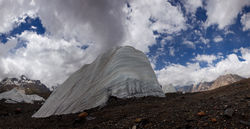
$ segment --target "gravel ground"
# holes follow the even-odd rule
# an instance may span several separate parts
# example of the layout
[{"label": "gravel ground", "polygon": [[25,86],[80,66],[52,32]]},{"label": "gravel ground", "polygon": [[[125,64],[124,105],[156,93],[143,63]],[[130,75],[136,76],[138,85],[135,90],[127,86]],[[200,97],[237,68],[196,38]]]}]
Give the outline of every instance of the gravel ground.
[{"label": "gravel ground", "polygon": [[93,109],[86,111],[85,115],[81,116],[78,114],[63,115],[59,116],[54,116],[47,118],[37,119],[31,118],[32,114],[39,109],[42,104],[38,103],[33,104],[7,104],[2,101],[0,103],[0,129],[16,128],[21,129],[38,128],[47,129],[79,128],[86,129],[84,128],[95,129],[137,129],[141,128],[162,129],[214,129],[250,129],[250,79],[246,79],[214,90],[205,92],[181,94],[182,93],[174,93],[166,94],[166,98],[149,97],[125,99],[125,100],[112,97],[110,99],[106,106]]}]

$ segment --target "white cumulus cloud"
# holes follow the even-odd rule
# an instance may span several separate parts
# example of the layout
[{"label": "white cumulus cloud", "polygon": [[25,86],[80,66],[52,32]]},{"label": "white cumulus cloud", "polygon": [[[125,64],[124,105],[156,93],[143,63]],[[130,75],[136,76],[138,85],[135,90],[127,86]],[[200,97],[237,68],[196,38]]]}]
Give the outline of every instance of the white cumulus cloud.
[{"label": "white cumulus cloud", "polygon": [[207,0],[206,2],[207,4],[205,8],[206,8],[208,17],[206,22],[206,26],[217,24],[219,29],[223,29],[229,25],[235,23],[237,16],[240,12],[244,6],[250,5],[250,1],[248,0]]},{"label": "white cumulus cloud", "polygon": [[241,18],[241,23],[243,27],[243,31],[246,31],[250,29],[250,13],[246,13],[248,14],[243,14],[243,16]]},{"label": "white cumulus cloud", "polygon": [[0,33],[5,33],[11,30],[21,22],[23,22],[24,19],[21,19],[27,15],[31,16],[35,16],[34,15],[36,11],[35,6],[31,4],[32,2],[32,0],[1,0],[0,3],[0,17],[1,15],[0,22]]},{"label": "white cumulus cloud", "polygon": [[187,12],[194,13],[195,13],[198,7],[202,7],[202,0],[183,0],[184,6],[185,7]]},{"label": "white cumulus cloud", "polygon": [[[165,0],[141,0],[137,1],[115,0],[76,0],[72,1],[64,0],[6,0],[0,0],[0,33],[8,33],[19,24],[26,21],[24,19],[28,16],[34,18],[39,17],[47,32],[43,35],[39,35],[33,32],[25,32],[15,37],[10,37],[6,44],[0,44],[0,79],[9,76],[18,76],[24,73],[31,78],[41,80],[50,86],[63,82],[70,74],[79,68],[84,64],[89,63],[95,59],[97,55],[110,48],[119,45],[130,45],[144,52],[149,52],[148,47],[156,43],[156,37],[152,31],[157,31],[161,33],[174,34],[186,29],[186,20],[179,6],[174,6]],[[79,48],[84,45],[89,46],[86,50]],[[128,7],[126,2],[129,2],[130,7]]]},{"label": "white cumulus cloud", "polygon": [[[83,50],[77,46],[82,44],[74,40],[68,41],[51,37],[44,36],[38,35],[33,32],[24,32],[16,38],[20,38],[22,42],[26,42],[27,46],[22,48],[17,49],[14,51],[6,51],[5,56],[0,56],[0,69],[1,77],[12,76],[18,76],[24,74],[30,77],[35,79],[39,79],[43,82],[49,86],[55,85],[64,81],[71,73],[75,71],[79,68],[85,63],[89,63],[93,60],[96,55],[94,50],[95,50],[94,46],[90,46],[89,49]],[[11,40],[4,45],[10,44],[13,48],[18,42],[17,40],[13,41]]]},{"label": "white cumulus cloud", "polygon": [[[203,81],[211,81],[217,78],[218,76],[230,73],[235,74],[237,74],[244,77],[250,77],[250,70],[249,72],[250,66],[250,49],[248,48],[242,48],[241,47],[240,52],[243,56],[238,56],[234,53],[230,54],[224,59],[213,65],[209,65],[208,67],[201,67],[198,62],[194,63],[188,63],[187,65],[173,64],[170,65],[160,70],[156,71],[159,80],[162,85],[167,85],[171,84],[174,86],[183,86],[192,84],[197,83]],[[199,58],[195,60],[205,60],[209,62],[210,61],[215,59],[216,58],[212,56],[207,59],[201,58],[202,56]],[[245,60],[243,61],[239,60],[239,58],[241,58]]]},{"label": "white cumulus cloud", "polygon": [[214,55],[202,55],[198,54],[193,60],[193,61],[204,62],[209,63],[207,64],[212,64],[215,59],[216,61],[217,57]]},{"label": "white cumulus cloud", "polygon": [[184,44],[193,49],[197,48],[196,47],[194,42],[186,40],[184,40],[183,43]]},{"label": "white cumulus cloud", "polygon": [[156,36],[153,33],[153,31],[157,31],[160,33],[164,33],[173,34],[186,29],[186,20],[182,12],[178,6],[172,6],[168,1],[164,0],[139,0],[133,1],[135,0],[130,0],[130,7],[128,7],[124,9],[127,13],[128,17],[128,20],[126,20],[126,27],[127,33],[126,40],[124,44],[133,46],[136,48],[145,52],[149,52],[148,47],[149,46],[153,45],[156,41],[155,40]]},{"label": "white cumulus cloud", "polygon": [[217,43],[218,42],[224,41],[222,40],[224,39],[220,36],[215,36],[217,37],[214,37],[213,41]]}]

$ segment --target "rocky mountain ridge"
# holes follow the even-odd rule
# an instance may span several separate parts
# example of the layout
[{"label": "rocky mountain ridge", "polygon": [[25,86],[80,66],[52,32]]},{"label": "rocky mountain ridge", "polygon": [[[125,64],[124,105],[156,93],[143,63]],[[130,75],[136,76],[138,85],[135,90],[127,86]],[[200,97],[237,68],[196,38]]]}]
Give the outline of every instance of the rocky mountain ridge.
[{"label": "rocky mountain ridge", "polygon": [[241,80],[244,79],[244,78],[238,75],[234,74],[225,74],[227,75],[222,75],[218,77],[218,78],[213,81],[209,82],[201,82],[197,84],[190,85],[188,86],[176,87],[176,90],[179,92],[199,92],[203,91],[212,90],[223,86],[228,85]]},{"label": "rocky mountain ridge", "polygon": [[45,85],[39,80],[34,80],[30,79],[24,75],[22,75],[18,78],[8,78],[8,77],[3,79],[0,83],[0,93],[7,91],[9,91],[15,88],[26,91],[25,92],[25,94],[45,94],[50,93],[49,87],[48,89],[46,85]]},{"label": "rocky mountain ridge", "polygon": [[235,82],[239,81],[243,79],[246,79],[238,75],[234,74],[226,74],[228,75],[220,76],[213,82],[213,83],[210,88],[210,90],[218,88],[222,86],[224,86]]}]

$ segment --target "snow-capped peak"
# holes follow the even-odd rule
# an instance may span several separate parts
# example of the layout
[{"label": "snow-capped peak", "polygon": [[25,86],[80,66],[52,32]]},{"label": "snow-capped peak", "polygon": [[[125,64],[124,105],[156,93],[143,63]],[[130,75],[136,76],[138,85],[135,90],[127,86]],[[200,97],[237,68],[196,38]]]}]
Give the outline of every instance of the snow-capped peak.
[{"label": "snow-capped peak", "polygon": [[0,86],[1,84],[4,85],[20,85],[30,83],[38,84],[39,85],[44,85],[38,80],[32,80],[25,76],[26,75],[22,75],[18,78],[6,78],[4,79],[0,82]]},{"label": "snow-capped peak", "polygon": [[46,93],[50,93],[50,90],[42,83],[38,80],[32,80],[25,76],[26,75],[22,75],[18,78],[7,78],[3,79],[0,83],[0,93],[11,90],[11,89],[15,88],[25,90],[26,93],[30,94],[37,93],[35,94]]},{"label": "snow-capped peak", "polygon": [[29,79],[25,76],[25,75],[21,75],[20,78],[22,80],[31,80]]}]

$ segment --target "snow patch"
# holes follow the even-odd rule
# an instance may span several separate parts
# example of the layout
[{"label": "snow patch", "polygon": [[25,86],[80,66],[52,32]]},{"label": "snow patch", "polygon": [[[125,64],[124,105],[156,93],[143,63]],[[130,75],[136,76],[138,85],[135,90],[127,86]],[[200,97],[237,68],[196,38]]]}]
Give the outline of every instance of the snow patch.
[{"label": "snow patch", "polygon": [[19,103],[23,102],[25,103],[29,103],[33,104],[34,101],[45,101],[45,99],[37,95],[26,95],[24,91],[22,90],[18,90],[20,89],[13,88],[12,90],[4,92],[0,94],[0,100],[5,99],[7,100],[4,102],[11,103]]}]

